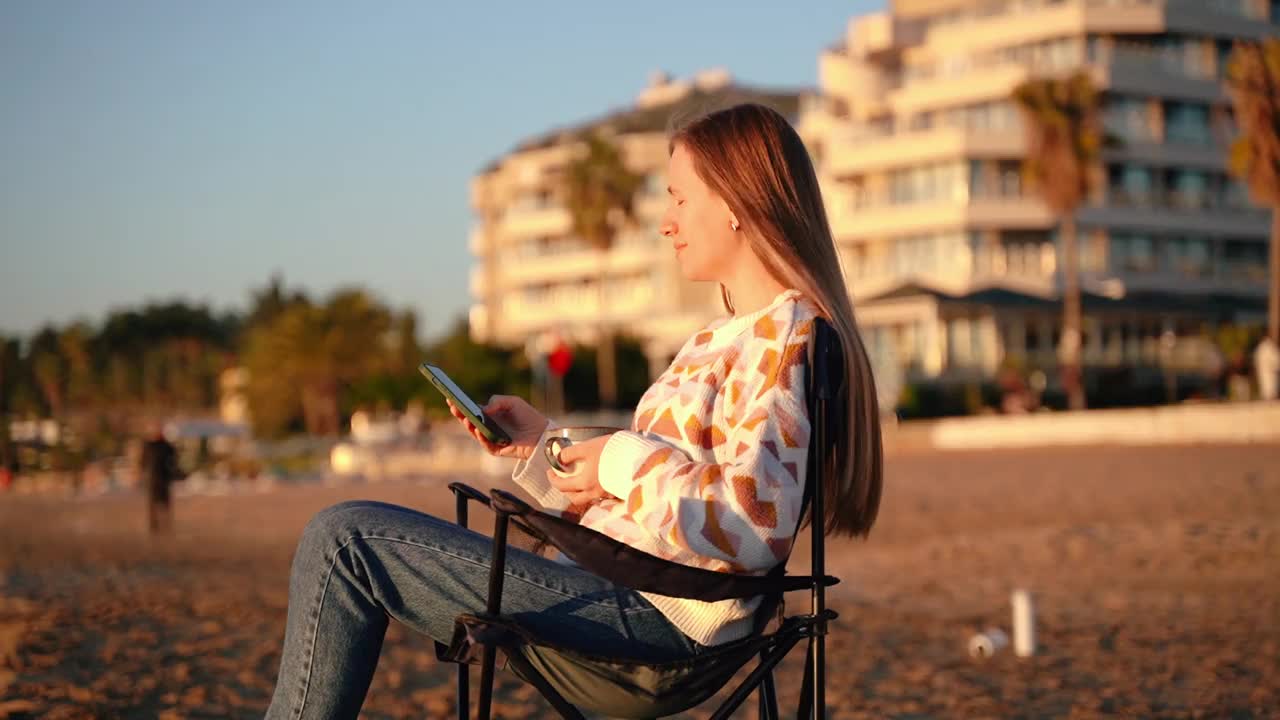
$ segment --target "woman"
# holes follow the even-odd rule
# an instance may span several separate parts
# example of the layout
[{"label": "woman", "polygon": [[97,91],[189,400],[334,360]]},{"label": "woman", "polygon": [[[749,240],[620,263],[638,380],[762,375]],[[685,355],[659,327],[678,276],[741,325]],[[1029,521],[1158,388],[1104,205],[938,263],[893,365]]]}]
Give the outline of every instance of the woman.
[{"label": "woman", "polygon": [[[835,439],[836,461],[823,481],[826,532],[866,536],[875,520],[881,489],[880,429],[870,366],[856,327],[812,164],[798,135],[776,111],[749,103],[704,116],[673,133],[668,174],[669,203],[659,229],[670,240],[686,278],[718,283],[728,314],[694,335],[640,401],[631,430],[573,445],[560,456],[576,470],[570,478],[552,473],[538,448],[550,422],[521,398],[496,396],[485,409],[514,439],[505,447],[492,446],[454,409],[454,414],[491,453],[519,459],[512,477],[548,511],[557,512],[647,552],[686,564],[721,571],[763,573],[787,558],[801,510],[810,429],[804,394],[803,364],[814,317],[825,316],[840,336],[851,387],[849,437]],[[491,539],[402,506],[352,501],[323,510],[308,524],[295,555],[282,666],[268,717],[355,717],[370,684],[389,616],[441,642],[450,640],[456,615],[484,609]],[[531,628],[585,652],[654,660],[681,658],[749,634],[758,600],[704,603],[623,589],[572,565],[512,549],[508,554],[502,609]]]}]

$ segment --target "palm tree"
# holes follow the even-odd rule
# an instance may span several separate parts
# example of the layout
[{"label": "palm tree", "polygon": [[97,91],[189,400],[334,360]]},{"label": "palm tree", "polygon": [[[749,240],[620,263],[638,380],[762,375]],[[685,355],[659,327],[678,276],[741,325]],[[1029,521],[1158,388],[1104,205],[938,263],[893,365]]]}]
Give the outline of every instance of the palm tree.
[{"label": "palm tree", "polygon": [[1088,75],[1081,72],[1065,78],[1043,78],[1028,80],[1014,90],[1014,99],[1025,120],[1029,145],[1024,171],[1028,184],[1037,189],[1043,200],[1059,218],[1063,268],[1063,333],[1061,358],[1063,378],[1070,409],[1084,409],[1086,404],[1080,365],[1081,335],[1081,297],[1079,279],[1079,257],[1075,211],[1089,195],[1093,167],[1098,159],[1104,138],[1100,121],[1100,97]]},{"label": "palm tree", "polygon": [[1268,334],[1273,342],[1280,343],[1280,40],[1271,38],[1258,42],[1237,42],[1228,65],[1227,82],[1240,135],[1230,147],[1229,166],[1232,172],[1247,183],[1251,197],[1256,203],[1272,209],[1272,223],[1270,236]]},{"label": "palm tree", "polygon": [[632,172],[627,166],[617,146],[598,132],[585,138],[584,150],[565,167],[561,191],[572,220],[573,232],[599,253],[601,271],[597,280],[598,306],[600,312],[599,345],[597,356],[597,373],[602,407],[612,408],[617,402],[616,356],[613,332],[603,311],[605,302],[605,262],[617,235],[635,217],[634,202],[644,181],[643,176]]}]

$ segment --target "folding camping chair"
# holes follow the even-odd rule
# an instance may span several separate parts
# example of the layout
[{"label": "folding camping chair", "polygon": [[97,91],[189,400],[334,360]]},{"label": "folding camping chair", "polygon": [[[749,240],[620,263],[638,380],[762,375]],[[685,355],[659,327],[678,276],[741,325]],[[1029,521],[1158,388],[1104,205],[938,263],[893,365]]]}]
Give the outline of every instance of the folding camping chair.
[{"label": "folding camping chair", "polygon": [[[639,551],[578,524],[539,511],[512,494],[495,489],[488,495],[461,483],[452,483],[459,525],[466,526],[469,501],[481,503],[496,512],[492,560],[486,609],[483,613],[459,615],[451,644],[436,644],[439,659],[458,663],[458,717],[469,720],[469,665],[481,664],[478,719],[489,720],[497,650],[502,649],[511,670],[535,687],[564,718],[584,718],[582,710],[614,717],[649,718],[671,715],[696,706],[723,688],[754,657],[758,663],[711,717],[715,720],[729,717],[753,690],[758,692],[760,718],[777,720],[778,710],[772,670],[802,639],[809,642],[797,717],[825,719],[825,636],[837,613],[825,607],[825,589],[839,580],[824,574],[823,492],[816,492],[820,469],[835,459],[828,451],[830,438],[841,439],[847,420],[847,392],[838,336],[824,319],[815,320],[806,366],[806,397],[812,429],[803,504],[811,511],[812,575],[785,575],[785,561],[763,576],[722,573],[673,563]],[[554,546],[585,569],[622,586],[658,594],[709,601],[763,596],[753,634],[685,660],[658,663],[587,655],[563,647],[550,638],[539,638],[501,611],[508,529],[512,524],[537,540]],[[771,617],[779,611],[783,592],[810,589],[813,602],[807,614],[784,617],[774,633],[763,632]]]}]

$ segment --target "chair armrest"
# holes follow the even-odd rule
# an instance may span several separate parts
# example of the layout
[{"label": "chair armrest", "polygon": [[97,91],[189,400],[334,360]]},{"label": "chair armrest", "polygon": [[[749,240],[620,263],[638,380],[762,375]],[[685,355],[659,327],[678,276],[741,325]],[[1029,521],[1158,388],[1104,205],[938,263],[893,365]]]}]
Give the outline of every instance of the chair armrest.
[{"label": "chair armrest", "polygon": [[779,569],[768,575],[748,575],[719,572],[680,564],[637,550],[592,529],[537,510],[511,493],[495,489],[490,492],[491,506],[499,514],[516,518],[583,568],[620,586],[661,595],[710,601],[752,597],[789,591],[811,589],[818,583],[828,587],[840,581],[830,575],[822,577],[783,575]]},{"label": "chair armrest", "polygon": [[462,482],[452,482],[447,486],[456,496],[481,503],[488,506],[490,505],[490,498],[481,491]]}]

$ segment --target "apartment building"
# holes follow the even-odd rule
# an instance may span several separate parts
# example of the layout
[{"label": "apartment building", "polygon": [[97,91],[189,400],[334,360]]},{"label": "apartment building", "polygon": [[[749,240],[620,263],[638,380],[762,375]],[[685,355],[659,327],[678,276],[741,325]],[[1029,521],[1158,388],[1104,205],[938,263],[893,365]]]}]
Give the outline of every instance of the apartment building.
[{"label": "apartment building", "polygon": [[[657,231],[666,200],[667,130],[672,117],[722,107],[737,101],[756,101],[774,107],[796,121],[800,94],[740,86],[724,70],[709,70],[688,79],[673,79],[659,72],[639,94],[633,105],[585,122],[530,138],[483,170],[472,180],[470,198],[476,217],[468,245],[476,261],[469,280],[473,301],[469,317],[473,339],[517,346],[550,332],[571,341],[594,343],[601,319],[642,340],[655,377],[692,333],[722,311],[718,289],[685,281],[669,244]],[[612,136],[629,168],[647,178],[636,205],[636,228],[620,234],[606,253],[591,248],[572,233],[570,216],[560,200],[560,171],[584,147],[581,138],[596,131]]]},{"label": "apartment building", "polygon": [[1061,263],[1054,216],[1023,184],[1020,167],[1028,146],[1011,91],[1026,78],[1086,70],[1104,94],[1104,125],[1120,144],[1104,151],[1095,192],[1078,213],[1081,281],[1084,291],[1083,359],[1087,368],[1203,364],[1207,350],[1199,335],[1223,322],[1260,322],[1265,314],[1269,214],[1250,205],[1245,187],[1226,172],[1226,148],[1236,131],[1222,77],[1233,42],[1277,33],[1278,0],[890,0],[886,11],[852,19],[842,42],[819,56],[820,94],[804,101],[799,127],[820,167],[828,210],[864,332],[880,364],[901,368],[900,380],[990,378],[1007,358],[1048,371],[1055,366],[1060,334]]}]

